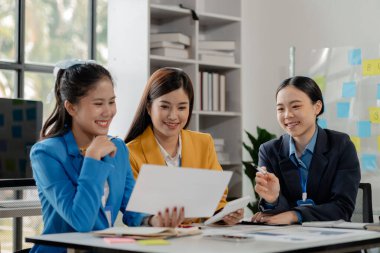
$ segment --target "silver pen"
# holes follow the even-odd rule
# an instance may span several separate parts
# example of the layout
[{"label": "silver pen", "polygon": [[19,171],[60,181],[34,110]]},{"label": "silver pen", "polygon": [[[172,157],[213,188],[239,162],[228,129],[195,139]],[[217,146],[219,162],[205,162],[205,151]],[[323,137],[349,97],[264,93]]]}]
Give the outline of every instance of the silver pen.
[{"label": "silver pen", "polygon": [[261,167],[257,166],[256,169],[256,170],[264,175],[266,175],[268,172],[264,169]]}]

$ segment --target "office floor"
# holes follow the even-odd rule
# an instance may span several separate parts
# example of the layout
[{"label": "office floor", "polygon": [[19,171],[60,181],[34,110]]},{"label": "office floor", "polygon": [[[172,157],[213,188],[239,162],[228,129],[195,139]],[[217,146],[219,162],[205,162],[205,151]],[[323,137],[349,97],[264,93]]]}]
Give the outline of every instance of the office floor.
[{"label": "office floor", "polygon": [[[1,248],[0,253],[9,253],[14,252],[13,245],[13,218],[4,218],[0,220],[0,238]],[[43,229],[42,220],[42,216],[34,216],[32,217],[23,217],[23,239],[27,236],[38,235],[42,233],[42,227]],[[29,248],[33,246],[33,244],[23,242],[23,248]]]}]

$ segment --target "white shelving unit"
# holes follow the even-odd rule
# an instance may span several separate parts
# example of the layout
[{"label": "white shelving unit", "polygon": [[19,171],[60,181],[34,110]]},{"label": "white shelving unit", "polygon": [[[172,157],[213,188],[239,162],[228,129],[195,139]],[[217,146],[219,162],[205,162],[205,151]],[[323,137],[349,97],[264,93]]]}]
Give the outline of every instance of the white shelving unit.
[{"label": "white shelving unit", "polygon": [[[157,68],[170,66],[182,68],[192,79],[196,94],[200,86],[200,71],[213,72],[225,75],[226,79],[226,108],[225,112],[213,111],[203,111],[198,108],[196,101],[189,129],[209,133],[215,138],[223,138],[225,142],[224,149],[230,156],[230,162],[222,165],[224,169],[235,171],[229,186],[229,198],[236,198],[242,196],[242,141],[241,136],[242,128],[241,103],[241,0],[109,0],[109,6],[109,67],[115,79],[118,109],[118,116],[115,120],[113,131],[120,136],[124,136],[131,121],[147,79]],[[149,34],[160,32],[181,32],[192,38],[189,49],[189,59],[184,59],[154,55],[150,54]],[[198,53],[199,40],[212,40],[235,41],[235,64],[229,64],[206,62],[199,60]],[[196,11],[200,21],[193,20],[190,10],[178,7],[181,4]]]}]

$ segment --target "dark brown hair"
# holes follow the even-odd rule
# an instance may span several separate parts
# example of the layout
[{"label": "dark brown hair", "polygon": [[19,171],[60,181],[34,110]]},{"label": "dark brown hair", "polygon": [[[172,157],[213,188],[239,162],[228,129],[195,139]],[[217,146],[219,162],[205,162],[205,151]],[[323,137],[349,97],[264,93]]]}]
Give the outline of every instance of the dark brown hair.
[{"label": "dark brown hair", "polygon": [[55,91],[55,95],[56,103],[53,111],[44,124],[40,136],[41,139],[57,136],[65,133],[71,128],[72,122],[72,118],[66,110],[63,104],[66,100],[73,104],[77,104],[81,97],[85,96],[88,92],[91,89],[95,86],[97,82],[104,78],[109,79],[112,83],[112,78],[108,70],[100,65],[93,63],[86,63],[82,64],[77,64],[65,69],[60,69],[57,74],[54,91]]},{"label": "dark brown hair", "polygon": [[276,99],[279,92],[280,91],[286,87],[290,85],[303,92],[309,97],[314,105],[317,101],[321,101],[322,105],[322,106],[321,110],[317,116],[321,115],[324,111],[324,105],[322,93],[319,87],[316,82],[312,79],[308,77],[302,76],[294,76],[283,81],[277,89],[276,94]]},{"label": "dark brown hair", "polygon": [[148,108],[156,98],[160,97],[175,90],[182,88],[188,96],[190,104],[189,107],[189,115],[188,119],[184,128],[186,128],[190,122],[193,108],[194,100],[194,95],[193,86],[191,81],[189,77],[182,69],[169,67],[165,67],[157,70],[152,74],[147,83],[138,107],[133,120],[126,137],[124,141],[127,143],[131,141],[137,137],[144,132],[146,128],[152,124],[152,121],[148,112]]}]

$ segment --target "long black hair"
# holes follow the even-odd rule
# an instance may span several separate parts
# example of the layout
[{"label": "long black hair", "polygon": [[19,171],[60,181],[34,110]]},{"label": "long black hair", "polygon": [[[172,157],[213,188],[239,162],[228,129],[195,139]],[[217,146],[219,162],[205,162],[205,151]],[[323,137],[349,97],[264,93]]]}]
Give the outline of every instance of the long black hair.
[{"label": "long black hair", "polygon": [[295,76],[284,80],[277,89],[276,94],[276,99],[279,92],[280,91],[286,87],[290,85],[303,92],[309,97],[314,105],[317,101],[321,101],[322,105],[322,106],[321,110],[317,116],[321,115],[324,111],[324,105],[322,93],[319,87],[316,82],[312,79],[308,77],[302,76]]},{"label": "long black hair", "polygon": [[125,139],[125,143],[130,142],[144,132],[146,128],[152,124],[151,116],[148,113],[148,108],[155,99],[173,91],[178,89],[183,88],[189,99],[189,116],[186,123],[184,128],[186,128],[190,122],[193,108],[194,100],[194,95],[193,86],[191,81],[189,77],[182,69],[169,67],[165,67],[157,70],[152,74],[147,83],[138,107],[132,123]]},{"label": "long black hair", "polygon": [[40,138],[43,139],[60,135],[68,131],[72,125],[72,118],[66,110],[63,103],[67,100],[72,104],[77,104],[81,97],[85,96],[89,90],[93,88],[97,82],[104,78],[106,78],[110,80],[113,85],[112,78],[108,70],[96,63],[82,63],[80,64],[76,64],[66,69],[60,69],[58,70],[54,89],[56,102],[55,106],[53,111],[44,124],[41,131]]}]

